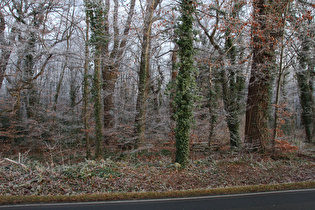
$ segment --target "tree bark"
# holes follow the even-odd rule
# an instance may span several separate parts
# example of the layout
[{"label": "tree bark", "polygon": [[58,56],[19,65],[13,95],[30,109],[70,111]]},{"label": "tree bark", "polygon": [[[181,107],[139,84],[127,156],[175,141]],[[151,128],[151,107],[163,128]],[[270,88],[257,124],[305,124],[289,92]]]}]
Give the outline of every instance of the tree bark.
[{"label": "tree bark", "polygon": [[89,127],[88,106],[89,87],[88,83],[89,65],[89,47],[88,42],[89,44],[89,34],[90,22],[88,16],[86,12],[86,25],[85,44],[85,59],[84,66],[83,85],[83,101],[82,114],[84,129],[85,139],[86,153],[86,157],[87,159],[91,159],[91,155]]},{"label": "tree bark", "polygon": [[[223,49],[216,43],[214,39],[216,32],[218,28],[219,20],[219,14],[220,6],[218,5],[219,9],[216,12],[216,24],[211,34],[209,34],[206,28],[201,23],[197,18],[199,24],[203,29],[210,42],[213,46],[218,52],[220,56],[216,63],[219,63],[221,68],[220,76],[219,76],[222,89],[222,96],[224,104],[224,108],[227,113],[226,116],[226,121],[229,129],[230,137],[230,145],[231,149],[240,148],[241,146],[241,140],[239,132],[239,117],[241,109],[241,105],[243,98],[243,94],[245,79],[243,75],[241,70],[237,69],[236,63],[237,55],[238,55],[237,48],[235,45],[235,39],[231,35],[231,30],[228,25],[225,32],[225,45]],[[209,137],[209,146],[213,136],[216,119],[217,117],[214,110],[217,106],[217,102],[214,100],[218,100],[218,97],[214,90],[211,82],[210,86],[209,103],[210,122]],[[242,1],[233,1],[232,9],[229,12],[232,21],[236,21],[239,16],[239,12],[240,12],[245,3]]]},{"label": "tree bark", "polygon": [[93,87],[94,108],[95,126],[96,135],[95,138],[95,159],[98,160],[102,159],[102,153],[103,155],[102,146],[103,132],[102,132],[101,111],[101,62],[100,49],[99,47],[96,51],[94,64],[95,66],[94,72]]},{"label": "tree bark", "polygon": [[[115,126],[115,105],[114,101],[115,84],[118,77],[118,72],[122,59],[123,54],[128,40],[127,38],[131,27],[131,23],[134,12],[135,4],[135,0],[131,0],[127,20],[124,27],[123,38],[120,40],[119,34],[118,17],[118,13],[119,5],[118,0],[114,0],[114,18],[113,22],[114,28],[114,45],[112,51],[110,52],[108,46],[109,45],[105,46],[104,53],[103,55],[105,60],[102,67],[103,85],[104,101],[103,99],[104,109],[104,125],[105,129],[109,131],[111,129]],[[107,144],[109,143],[110,139],[110,135],[104,137]],[[107,0],[106,3],[106,8],[110,9],[109,8],[109,1]],[[106,30],[109,34],[109,28],[107,26]],[[108,16],[107,18],[107,25],[108,25]]]},{"label": "tree bark", "polygon": [[135,141],[135,148],[138,148],[140,144],[144,143],[145,137],[145,129],[147,97],[148,96],[150,73],[150,64],[151,36],[150,38],[153,20],[153,14],[158,4],[159,0],[146,0],[146,14],[144,19],[143,34],[141,46],[141,56],[140,67],[138,75],[139,77],[137,102],[136,106],[135,127],[135,132],[137,137]]},{"label": "tree bark", "polygon": [[[227,113],[226,120],[229,129],[230,137],[230,145],[231,149],[241,148],[241,140],[239,132],[239,113],[240,115],[242,97],[241,97],[244,87],[245,78],[240,74],[243,73],[239,70],[236,70],[236,46],[233,46],[233,41],[230,35],[229,29],[226,34],[226,41],[225,45],[227,53],[227,57],[229,60],[230,64],[227,68],[222,70],[221,75],[221,81],[223,96],[224,107]],[[228,73],[228,75],[225,74]]]},{"label": "tree bark", "polygon": [[315,75],[314,70],[314,65],[312,60],[310,56],[311,52],[310,48],[311,44],[309,38],[310,37],[302,37],[302,49],[299,56],[299,69],[296,74],[297,74],[297,79],[300,91],[300,102],[302,109],[302,114],[301,116],[305,131],[306,137],[306,142],[310,143],[314,143],[315,141],[314,133],[315,129],[314,121],[315,111],[315,103],[313,93],[313,78],[312,74]]},{"label": "tree bark", "polygon": [[11,53],[11,51],[8,47],[8,43],[5,40],[5,35],[4,35],[6,24],[3,13],[0,10],[0,43],[1,49],[0,66],[0,89],[1,89],[5,74],[6,68],[8,64]]},{"label": "tree bark", "polygon": [[245,145],[248,150],[259,151],[265,151],[269,139],[268,120],[270,101],[270,93],[272,73],[276,70],[276,59],[275,52],[278,40],[281,35],[281,29],[283,28],[283,24],[281,21],[281,17],[286,7],[287,1],[279,1],[253,0],[253,13],[252,38],[253,57],[252,64],[251,74],[248,89],[247,108],[246,112],[245,133]]},{"label": "tree bark", "polygon": [[102,61],[104,50],[108,47],[107,32],[108,32],[106,27],[108,27],[106,20],[107,20],[108,16],[107,12],[101,0],[96,2],[90,1],[85,2],[87,8],[86,13],[89,19],[90,23],[90,28],[92,32],[91,39],[90,37],[90,42],[94,45],[95,49],[94,56],[94,65],[93,88],[94,115],[95,121],[95,159],[99,160],[103,158],[103,148],[102,144],[103,140],[103,136],[101,114],[102,105],[101,100],[101,81]]},{"label": "tree bark", "polygon": [[[280,61],[279,65],[278,76],[276,86],[276,98],[275,105],[274,118],[274,122],[272,142],[272,152],[274,153],[275,151],[276,141],[278,133],[278,129],[279,125],[278,126],[279,113],[278,115],[279,110],[280,98],[281,90],[281,86],[283,82],[283,80],[284,74],[283,76],[284,70],[285,70],[283,66],[284,58],[284,48],[285,50],[284,38],[285,32],[284,34],[285,25],[283,25],[283,33],[281,39]],[[283,19],[283,23],[284,22],[286,21],[286,17],[289,4],[288,4],[285,11]]]}]

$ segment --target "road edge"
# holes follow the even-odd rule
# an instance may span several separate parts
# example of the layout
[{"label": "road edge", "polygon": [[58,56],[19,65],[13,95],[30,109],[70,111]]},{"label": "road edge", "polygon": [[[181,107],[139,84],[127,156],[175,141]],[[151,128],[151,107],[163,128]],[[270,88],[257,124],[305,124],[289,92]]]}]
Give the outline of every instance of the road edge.
[{"label": "road edge", "polygon": [[287,190],[308,189],[315,188],[315,181],[307,181],[305,182],[289,183],[285,183],[265,185],[261,185],[239,186],[222,188],[204,189],[189,190],[177,191],[153,192],[130,192],[112,193],[92,194],[70,195],[37,196],[0,196],[0,205],[6,205],[29,204],[54,203],[64,203],[85,202],[108,201],[127,201],[138,200],[161,199],[180,198],[187,197],[189,198],[206,196],[227,195],[233,195],[250,193],[273,192]]}]

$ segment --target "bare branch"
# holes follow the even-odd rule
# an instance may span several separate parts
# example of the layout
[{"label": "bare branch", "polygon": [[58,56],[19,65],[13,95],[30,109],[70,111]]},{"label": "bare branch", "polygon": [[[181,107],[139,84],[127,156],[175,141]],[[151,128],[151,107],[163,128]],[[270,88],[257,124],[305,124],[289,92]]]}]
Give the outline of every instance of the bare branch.
[{"label": "bare branch", "polygon": [[214,37],[216,32],[219,20],[218,15],[216,17],[216,23],[214,28],[211,34],[210,35],[206,27],[202,24],[201,24],[200,20],[197,15],[198,14],[195,14],[196,18],[197,21],[200,26],[203,30],[205,34],[208,38],[209,40],[216,50],[218,50],[220,55],[224,54],[222,50],[218,44],[214,41]]},{"label": "bare branch", "polygon": [[299,0],[297,1],[301,3],[312,7],[315,8],[315,4],[313,3],[308,2],[308,1],[303,0]]},{"label": "bare branch", "polygon": [[24,169],[28,170],[28,167],[22,163],[12,160],[8,158],[4,158],[4,160],[5,160],[12,163],[22,166]]},{"label": "bare branch", "polygon": [[177,49],[176,51],[174,50],[170,50],[166,52],[165,52],[160,55],[155,56],[155,58],[159,58],[169,53],[173,52],[177,52]]}]

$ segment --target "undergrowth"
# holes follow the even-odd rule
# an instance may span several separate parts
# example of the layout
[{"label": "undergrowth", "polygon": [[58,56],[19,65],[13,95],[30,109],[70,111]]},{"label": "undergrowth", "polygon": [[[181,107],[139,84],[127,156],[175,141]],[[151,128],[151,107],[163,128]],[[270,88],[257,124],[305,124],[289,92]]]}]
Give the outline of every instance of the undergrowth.
[{"label": "undergrowth", "polygon": [[273,159],[268,156],[263,155],[241,154],[234,153],[222,155],[218,153],[210,155],[206,157],[191,161],[185,169],[182,169],[173,163],[173,157],[167,153],[153,152],[151,155],[147,152],[142,153],[125,155],[124,159],[109,159],[99,161],[87,160],[73,164],[65,164],[53,165],[43,162],[28,160],[22,164],[26,167],[6,161],[0,164],[0,195],[5,196],[33,196],[37,195],[44,196],[74,195],[106,193],[131,192],[166,192],[170,191],[204,189],[224,188],[229,187],[274,184],[303,182],[315,180],[315,166],[314,162],[297,157],[289,159]]}]

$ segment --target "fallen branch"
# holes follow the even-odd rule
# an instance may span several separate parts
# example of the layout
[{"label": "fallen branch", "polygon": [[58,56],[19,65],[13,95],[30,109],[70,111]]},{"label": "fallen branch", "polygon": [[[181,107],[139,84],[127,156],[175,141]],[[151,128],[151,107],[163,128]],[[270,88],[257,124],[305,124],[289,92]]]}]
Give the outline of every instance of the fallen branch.
[{"label": "fallen branch", "polygon": [[15,164],[19,165],[26,169],[28,169],[28,167],[22,163],[12,160],[8,158],[4,158],[4,160],[8,161]]}]

